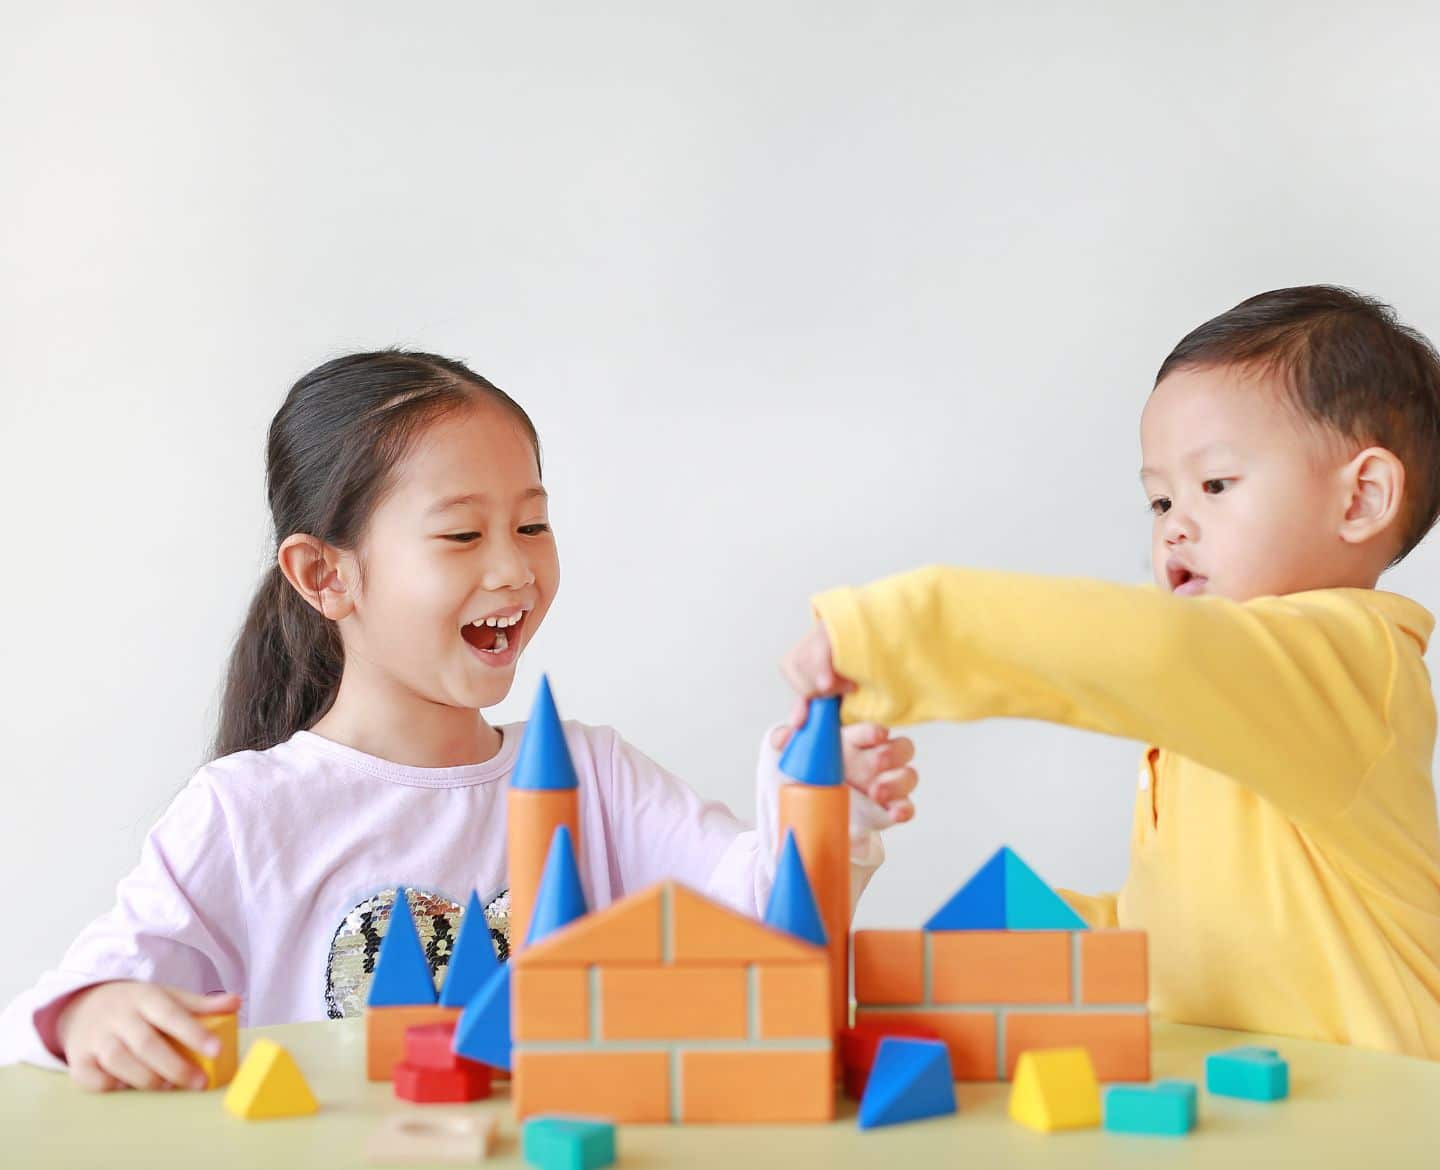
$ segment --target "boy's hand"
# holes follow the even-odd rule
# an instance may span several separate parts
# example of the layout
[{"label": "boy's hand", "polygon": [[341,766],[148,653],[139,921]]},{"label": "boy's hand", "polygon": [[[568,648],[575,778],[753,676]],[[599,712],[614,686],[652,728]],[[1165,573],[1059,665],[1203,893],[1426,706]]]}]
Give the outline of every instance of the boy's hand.
[{"label": "boy's hand", "polygon": [[[918,774],[910,764],[915,754],[914,741],[905,737],[891,739],[888,728],[872,723],[862,723],[843,728],[841,734],[846,782],[887,811],[893,823],[902,823],[914,817],[914,806],[909,798],[918,782]],[[771,741],[776,750],[782,750],[795,731],[791,726],[782,726],[773,733]]]},{"label": "boy's hand", "polygon": [[235,1011],[239,1006],[239,996],[224,993],[204,995],[143,982],[120,981],[101,984],[77,993],[62,1010],[56,1022],[56,1034],[68,1062],[71,1079],[82,1088],[97,1092],[129,1087],[139,1089],[206,1088],[205,1072],[173,1047],[168,1037],[191,1049],[208,1055],[218,1051],[219,1040],[193,1018],[193,1014]]},{"label": "boy's hand", "polygon": [[782,658],[781,671],[787,681],[799,696],[789,718],[790,727],[796,729],[804,725],[808,713],[808,700],[813,697],[848,694],[857,690],[857,684],[836,672],[833,662],[831,645],[823,623],[817,622],[806,636]]}]

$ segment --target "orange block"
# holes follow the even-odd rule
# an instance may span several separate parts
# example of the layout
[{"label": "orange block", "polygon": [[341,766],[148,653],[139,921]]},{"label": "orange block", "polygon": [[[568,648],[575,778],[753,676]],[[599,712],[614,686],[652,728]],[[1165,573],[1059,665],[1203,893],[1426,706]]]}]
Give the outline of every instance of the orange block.
[{"label": "orange block", "polygon": [[578,824],[578,789],[517,789],[512,787],[507,790],[507,868],[510,898],[510,943],[512,955],[518,953],[523,947],[542,874],[555,829],[561,825],[569,826],[572,841],[578,851],[580,843]]},{"label": "orange block", "polygon": [[367,1079],[374,1081],[392,1081],[394,1066],[405,1059],[405,1033],[409,1028],[457,1021],[462,1009],[431,1005],[406,1005],[398,1006],[365,1008]]},{"label": "orange block", "polygon": [[571,1040],[584,1041],[590,1037],[589,974],[585,967],[530,967],[517,964],[512,974],[512,1027],[514,1041]]},{"label": "orange block", "polygon": [[848,785],[824,786],[785,783],[779,790],[779,823],[782,840],[787,829],[792,830],[827,935],[832,985],[832,1033],[836,1034],[849,1023],[849,932],[852,908],[849,830],[850,792]]},{"label": "orange block", "polygon": [[763,1038],[782,1038],[805,1037],[822,1039],[828,1035],[830,1026],[830,983],[828,965],[821,961],[811,966],[797,965],[760,966],[756,971],[757,987],[759,999],[758,1018],[759,1035]]},{"label": "orange block", "polygon": [[665,885],[657,884],[590,914],[527,949],[516,958],[517,966],[548,965],[581,965],[593,963],[659,963],[662,959],[662,901]]},{"label": "orange block", "polygon": [[600,1116],[618,1123],[665,1123],[669,1121],[669,1055],[664,1051],[646,1052],[540,1052],[517,1050],[514,1055],[512,1096],[517,1119],[544,1113],[567,1113]]},{"label": "orange block", "polygon": [[1144,1005],[1148,1000],[1147,933],[1139,930],[1097,930],[1080,933],[1081,1002],[1088,1004],[1123,1003]]},{"label": "orange block", "polygon": [[168,1036],[164,1037],[174,1048],[203,1071],[206,1078],[206,1089],[212,1089],[230,1084],[237,1070],[238,1036],[238,1021],[236,1012],[199,1014],[194,1017],[206,1030],[221,1040],[221,1050],[214,1058],[194,1051]]},{"label": "orange block", "polygon": [[704,967],[602,967],[599,972],[600,1034],[604,1040],[645,1039],[742,1039],[748,1035],[748,979],[745,967],[727,965]]},{"label": "orange block", "polygon": [[948,1046],[953,1078],[958,1081],[993,1081],[999,1079],[997,1048],[997,1018],[994,1013],[983,1011],[936,1010],[930,1011],[885,1012],[859,1007],[856,1012],[856,1023],[926,1027],[934,1031]]},{"label": "orange block", "polygon": [[832,1049],[828,1047],[811,1050],[689,1051],[681,1053],[681,1122],[693,1123],[825,1122],[835,1118],[835,1081]]},{"label": "orange block", "polygon": [[932,1003],[1004,1003],[1067,1004],[1071,1003],[1070,936],[1068,932],[949,931],[930,933]]},{"label": "orange block", "polygon": [[790,962],[813,963],[823,952],[820,948],[763,925],[677,884],[669,885],[671,958],[674,963],[735,964]]},{"label": "orange block", "polygon": [[860,930],[853,933],[853,954],[855,997],[858,1004],[919,1004],[923,1002],[924,934],[918,930]]},{"label": "orange block", "polygon": [[1031,1049],[1084,1047],[1089,1051],[1097,1079],[1101,1081],[1144,1081],[1150,1078],[1150,1029],[1148,1013],[1031,1013],[1011,1012],[1005,1018],[1006,1079],[1012,1077],[1020,1054]]}]

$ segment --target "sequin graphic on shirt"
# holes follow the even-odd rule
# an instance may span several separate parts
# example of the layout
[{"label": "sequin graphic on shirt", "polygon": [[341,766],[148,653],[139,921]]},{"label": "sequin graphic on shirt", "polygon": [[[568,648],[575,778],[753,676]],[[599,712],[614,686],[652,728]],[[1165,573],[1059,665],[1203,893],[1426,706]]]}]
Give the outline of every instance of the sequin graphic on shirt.
[{"label": "sequin graphic on shirt", "polygon": [[[325,976],[325,1000],[328,1017],[333,1019],[357,1017],[363,1013],[381,944],[397,897],[397,887],[389,887],[365,899],[346,914],[336,930],[328,954]],[[415,926],[433,978],[438,987],[459,935],[464,915],[464,906],[438,893],[405,887]],[[483,906],[493,944],[501,961],[509,958],[509,898],[507,890]]]}]

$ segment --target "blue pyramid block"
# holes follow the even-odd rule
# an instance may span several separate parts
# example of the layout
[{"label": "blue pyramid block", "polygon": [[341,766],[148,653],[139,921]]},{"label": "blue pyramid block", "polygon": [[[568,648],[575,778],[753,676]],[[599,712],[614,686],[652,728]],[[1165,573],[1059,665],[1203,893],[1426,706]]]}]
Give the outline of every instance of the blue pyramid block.
[{"label": "blue pyramid block", "polygon": [[510,964],[501,965],[483,985],[463,1010],[457,1022],[452,1047],[456,1054],[500,1069],[509,1070],[511,1066],[511,1003]]},{"label": "blue pyramid block", "polygon": [[578,787],[578,780],[566,742],[558,713],[547,677],[542,676],[529,720],[522,735],[518,756],[510,781],[512,787],[523,789],[573,789]]},{"label": "blue pyramid block", "polygon": [[1008,848],[1004,848],[1005,866],[1004,896],[1005,900],[1005,928],[1012,930],[1086,930],[1087,926],[1077,913],[1022,860]]},{"label": "blue pyramid block", "polygon": [[401,888],[391,909],[388,928],[382,940],[367,999],[367,1005],[372,1007],[434,1004],[436,1000],[434,982],[414,924],[405,890]]},{"label": "blue pyramid block", "polygon": [[822,946],[826,946],[827,936],[813,894],[812,888],[795,840],[793,830],[787,830],[783,848],[764,918],[766,924],[808,942]]},{"label": "blue pyramid block", "polygon": [[476,893],[472,888],[467,906],[461,921],[460,932],[447,967],[448,972],[442,986],[439,1003],[443,1006],[463,1008],[500,965],[492,940],[488,921]]},{"label": "blue pyramid block", "polygon": [[555,829],[538,890],[526,940],[527,946],[537,942],[556,930],[585,915],[588,910],[568,827],[562,824]]},{"label": "blue pyramid block", "polygon": [[861,1130],[955,1113],[957,1108],[948,1050],[944,1042],[886,1036],[880,1042],[858,1112],[858,1125]]},{"label": "blue pyramid block", "polygon": [[779,767],[784,774],[802,783],[831,786],[841,784],[844,778],[843,755],[840,728],[841,697],[811,698],[806,722],[791,738],[780,759]]},{"label": "blue pyramid block", "polygon": [[1005,928],[1005,854],[1009,851],[1001,848],[923,925],[926,931],[957,930],[1000,930]]}]

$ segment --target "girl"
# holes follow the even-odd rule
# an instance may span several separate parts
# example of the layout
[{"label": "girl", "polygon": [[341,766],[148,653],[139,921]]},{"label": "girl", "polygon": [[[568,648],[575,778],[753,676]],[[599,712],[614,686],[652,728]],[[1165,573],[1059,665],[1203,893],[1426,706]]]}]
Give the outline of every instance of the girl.
[{"label": "girl", "polygon": [[[297,381],[269,428],[266,476],[278,554],[253,601],[230,662],[213,762],[200,770],[148,835],[139,866],[120,883],[116,907],[85,929],[55,971],[10,1006],[0,1024],[0,1060],[60,1065],[85,1089],[199,1087],[204,1077],[165,1038],[205,1052],[210,1040],[192,1013],[239,1010],[245,1026],[345,1015],[362,1007],[380,933],[399,884],[407,888],[433,968],[443,966],[468,892],[494,893],[486,915],[505,954],[504,800],[523,725],[491,727],[479,713],[508,694],[518,658],[545,618],[560,579],[534,426],[514,400],[458,362],[423,353],[389,351],[352,355],[329,362]],[[582,788],[580,853],[593,903],[599,906],[665,877],[679,878],[748,913],[761,909],[773,879],[778,732],[762,745],[758,782],[759,830],[746,830],[724,806],[706,802],[607,728],[568,723],[564,728]],[[875,830],[911,815],[913,745],[871,725],[846,731],[846,775],[861,794],[852,803],[853,882],[856,897],[884,855]]]}]

